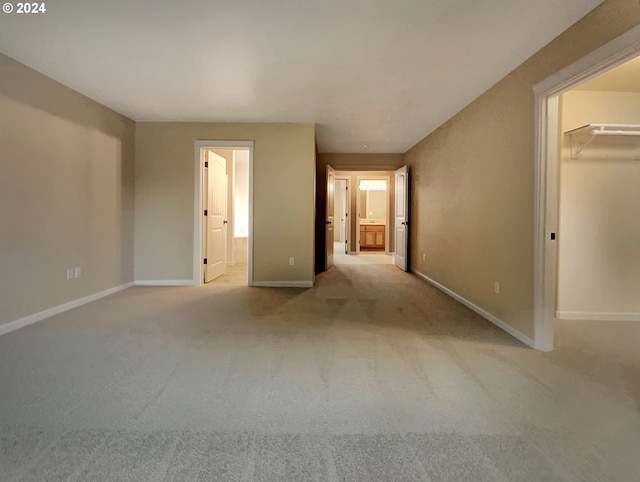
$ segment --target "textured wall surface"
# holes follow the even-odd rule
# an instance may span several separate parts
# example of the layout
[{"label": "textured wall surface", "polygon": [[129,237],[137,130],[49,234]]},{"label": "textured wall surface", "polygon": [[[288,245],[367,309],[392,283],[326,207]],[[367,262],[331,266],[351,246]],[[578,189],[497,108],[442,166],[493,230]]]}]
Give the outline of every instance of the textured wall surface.
[{"label": "textured wall surface", "polygon": [[[132,121],[0,53],[0,325],[35,313],[133,281],[134,125]],[[81,278],[66,281],[66,269],[81,268]]]},{"label": "textured wall surface", "polygon": [[[534,156],[534,98],[532,86],[640,23],[640,5],[634,0],[609,0],[585,17],[405,154],[405,159],[412,169],[411,194],[411,268],[421,272],[530,337],[534,335],[533,310]],[[502,283],[500,296],[493,293],[494,281]],[[426,261],[422,262],[422,253],[426,253]]]},{"label": "textured wall surface", "polygon": [[[254,281],[313,281],[313,269],[315,137],[313,124],[262,124],[164,123],[142,122],[136,124],[136,159],[135,278],[141,280],[185,280],[193,277],[193,238],[194,234],[195,140],[254,141],[253,190],[253,267]],[[288,266],[288,257],[295,257],[295,266]]]}]

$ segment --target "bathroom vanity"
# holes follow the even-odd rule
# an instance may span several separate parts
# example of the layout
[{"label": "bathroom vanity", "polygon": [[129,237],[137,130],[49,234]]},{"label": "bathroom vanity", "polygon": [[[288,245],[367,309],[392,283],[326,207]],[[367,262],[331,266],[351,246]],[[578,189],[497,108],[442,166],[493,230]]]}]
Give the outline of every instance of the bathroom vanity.
[{"label": "bathroom vanity", "polygon": [[386,227],[384,223],[376,222],[369,222],[368,220],[362,219],[360,223],[360,248],[363,250],[380,250],[384,251],[385,247],[385,231]]}]

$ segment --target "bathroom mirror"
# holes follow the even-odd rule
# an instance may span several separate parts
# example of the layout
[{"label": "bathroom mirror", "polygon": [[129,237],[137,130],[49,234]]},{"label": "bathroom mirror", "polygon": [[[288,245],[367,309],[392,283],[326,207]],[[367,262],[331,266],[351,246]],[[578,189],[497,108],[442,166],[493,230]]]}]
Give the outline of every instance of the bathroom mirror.
[{"label": "bathroom mirror", "polygon": [[386,180],[370,180],[362,179],[359,184],[360,192],[360,219],[377,220],[385,221],[387,213],[387,199],[388,193]]}]

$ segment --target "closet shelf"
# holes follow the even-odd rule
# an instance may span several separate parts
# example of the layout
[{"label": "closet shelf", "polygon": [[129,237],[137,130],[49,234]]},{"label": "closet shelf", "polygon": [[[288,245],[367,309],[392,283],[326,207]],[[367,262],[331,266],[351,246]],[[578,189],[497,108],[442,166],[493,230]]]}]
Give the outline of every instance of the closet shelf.
[{"label": "closet shelf", "polygon": [[589,146],[596,137],[603,136],[632,137],[640,137],[640,124],[588,124],[564,132],[571,136],[572,158],[576,159],[580,157],[583,150]]},{"label": "closet shelf", "polygon": [[565,134],[575,135],[576,134],[585,134],[595,136],[601,135],[618,136],[640,136],[640,125],[630,124],[588,124],[565,132]]}]

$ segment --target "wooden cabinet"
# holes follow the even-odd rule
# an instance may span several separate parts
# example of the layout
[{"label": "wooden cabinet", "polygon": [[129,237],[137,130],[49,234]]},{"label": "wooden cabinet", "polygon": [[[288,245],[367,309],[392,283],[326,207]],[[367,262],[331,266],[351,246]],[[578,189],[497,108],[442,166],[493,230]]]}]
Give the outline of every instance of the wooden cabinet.
[{"label": "wooden cabinet", "polygon": [[385,250],[385,225],[376,225],[360,224],[360,245],[361,249],[376,250]]}]

